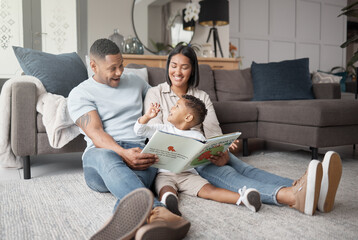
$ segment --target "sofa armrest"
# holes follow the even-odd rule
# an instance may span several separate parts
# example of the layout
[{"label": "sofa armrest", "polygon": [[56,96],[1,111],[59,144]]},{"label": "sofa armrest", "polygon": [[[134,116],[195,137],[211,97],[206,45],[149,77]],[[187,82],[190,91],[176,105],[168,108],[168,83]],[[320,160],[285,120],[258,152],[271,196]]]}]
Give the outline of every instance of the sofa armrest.
[{"label": "sofa armrest", "polygon": [[340,84],[336,83],[314,83],[313,86],[313,92],[316,99],[340,99],[341,97],[341,93]]},{"label": "sofa armrest", "polygon": [[12,84],[11,115],[11,146],[12,150],[16,156],[21,156],[36,155],[37,138],[36,140],[37,133],[36,118],[36,108],[37,96],[36,92],[37,90],[35,84],[30,82],[16,82]]}]

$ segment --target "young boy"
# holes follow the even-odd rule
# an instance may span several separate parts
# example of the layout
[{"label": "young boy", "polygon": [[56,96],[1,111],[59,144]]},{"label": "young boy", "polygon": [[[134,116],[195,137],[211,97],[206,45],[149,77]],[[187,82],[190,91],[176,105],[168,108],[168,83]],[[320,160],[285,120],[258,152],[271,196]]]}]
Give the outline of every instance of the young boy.
[{"label": "young boy", "polygon": [[[252,211],[257,212],[261,206],[260,194],[257,190],[252,188],[246,189],[246,187],[240,189],[238,193],[213,186],[205,179],[200,176],[194,169],[176,174],[163,169],[159,169],[159,173],[156,178],[155,184],[155,188],[161,202],[165,204],[170,211],[180,216],[182,216],[178,208],[178,192],[182,192],[186,194],[216,201],[224,203],[228,203],[240,205],[242,203]],[[148,121],[156,116],[160,110],[160,105],[151,103],[151,106],[145,114],[139,118],[134,127],[134,131],[138,135],[150,138],[156,130],[160,130],[194,138],[201,140],[205,140],[205,138],[200,132],[189,129],[203,122],[207,113],[204,103],[199,99],[190,95],[183,95],[169,112],[168,121],[173,125],[165,124],[161,124],[147,125]]]}]

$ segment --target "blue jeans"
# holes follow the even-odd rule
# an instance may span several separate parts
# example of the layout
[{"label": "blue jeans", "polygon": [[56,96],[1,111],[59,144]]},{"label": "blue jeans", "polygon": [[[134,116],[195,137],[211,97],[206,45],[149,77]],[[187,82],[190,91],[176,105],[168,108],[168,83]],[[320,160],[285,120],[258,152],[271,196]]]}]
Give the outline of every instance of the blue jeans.
[{"label": "blue jeans", "polygon": [[248,188],[256,188],[260,193],[262,203],[280,205],[277,201],[276,196],[278,191],[282,188],[292,186],[293,180],[275,175],[254,167],[240,160],[229,152],[230,159],[227,165],[221,167],[211,164],[201,167],[195,168],[201,176],[209,181],[214,186],[227,189],[234,192],[238,192],[239,189],[245,186]]},{"label": "blue jeans", "polygon": [[[85,180],[88,186],[93,190],[99,192],[110,192],[118,199],[115,207],[115,209],[121,199],[133,190],[145,187],[150,188],[156,176],[157,170],[158,169],[150,167],[145,170],[133,170],[129,168],[120,156],[112,150],[100,148],[91,148],[83,155],[83,167]],[[144,145],[139,143],[117,142],[120,146],[126,149],[138,147],[143,148]],[[161,206],[165,206],[156,199],[154,199],[154,207]]]}]

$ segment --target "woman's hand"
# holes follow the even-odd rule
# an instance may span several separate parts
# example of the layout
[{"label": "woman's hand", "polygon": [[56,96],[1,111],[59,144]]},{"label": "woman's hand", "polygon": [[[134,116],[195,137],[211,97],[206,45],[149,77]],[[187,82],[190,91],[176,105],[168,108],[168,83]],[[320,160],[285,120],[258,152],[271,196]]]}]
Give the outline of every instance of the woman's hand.
[{"label": "woman's hand", "polygon": [[214,156],[214,155],[210,157],[210,161],[217,166],[222,166],[226,165],[229,161],[229,152],[227,151],[223,152],[225,153],[221,152],[217,152],[217,155]]}]

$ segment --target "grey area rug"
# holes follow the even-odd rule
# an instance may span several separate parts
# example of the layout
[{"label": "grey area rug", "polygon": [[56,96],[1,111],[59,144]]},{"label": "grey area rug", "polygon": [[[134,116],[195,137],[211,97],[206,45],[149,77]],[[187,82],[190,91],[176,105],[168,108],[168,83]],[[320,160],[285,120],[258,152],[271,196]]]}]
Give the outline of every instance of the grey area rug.
[{"label": "grey area rug", "polygon": [[[358,195],[357,191],[358,173],[358,160],[350,159],[343,159],[343,174],[334,209],[331,213],[322,213],[318,212],[313,216],[307,216],[286,206],[282,207],[268,205],[264,205],[258,213],[253,213],[243,206],[237,206],[191,197],[184,195],[180,195],[180,209],[184,216],[191,221],[191,228],[186,239],[358,239]],[[82,172],[78,170],[67,174],[45,176],[26,181],[20,180],[0,183],[0,239],[89,239],[103,224],[111,215],[115,199],[110,193],[98,193],[91,190],[85,184]],[[263,169],[287,177],[295,179],[300,177],[305,171],[310,159],[310,154],[302,151],[297,152],[259,153],[243,159],[244,161]]]}]

